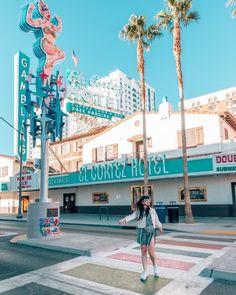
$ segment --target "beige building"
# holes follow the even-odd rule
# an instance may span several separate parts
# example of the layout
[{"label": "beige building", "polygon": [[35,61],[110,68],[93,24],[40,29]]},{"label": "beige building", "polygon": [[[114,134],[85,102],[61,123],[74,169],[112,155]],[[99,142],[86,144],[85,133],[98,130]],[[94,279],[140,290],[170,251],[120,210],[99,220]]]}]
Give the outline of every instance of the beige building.
[{"label": "beige building", "polygon": [[185,100],[185,110],[188,111],[192,111],[196,113],[199,112],[215,113],[219,113],[227,111],[236,116],[236,87],[231,87],[233,88],[229,88],[215,92],[210,93],[205,95]]}]

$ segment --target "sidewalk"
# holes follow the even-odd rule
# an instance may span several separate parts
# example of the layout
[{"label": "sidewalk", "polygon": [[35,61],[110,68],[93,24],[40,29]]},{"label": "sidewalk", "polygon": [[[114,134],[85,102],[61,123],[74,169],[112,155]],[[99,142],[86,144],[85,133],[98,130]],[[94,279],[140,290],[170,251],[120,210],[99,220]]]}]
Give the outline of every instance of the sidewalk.
[{"label": "sidewalk", "polygon": [[[163,228],[168,231],[187,232],[197,233],[204,234],[217,234],[232,235],[236,235],[236,217],[195,217],[195,224],[188,224],[184,223],[184,218],[180,216],[178,223],[169,223],[166,216],[166,223],[163,224]],[[132,221],[127,224],[123,225],[118,225],[118,220],[125,216],[113,215],[109,215],[109,219],[108,221],[106,215],[102,215],[101,220],[98,214],[61,214],[60,219],[60,224],[70,224],[88,226],[107,227],[135,229],[136,227],[136,222]],[[25,214],[22,219],[17,219],[16,216],[18,214],[0,214],[0,220],[4,220],[25,222],[28,220]]]},{"label": "sidewalk", "polygon": [[[200,217],[195,217],[195,224],[185,224],[181,217],[179,223],[164,223],[163,226],[165,232],[180,233],[193,234],[204,240],[203,236],[210,237],[214,240],[220,237],[228,240],[233,243],[226,246],[220,256],[213,261],[202,270],[200,274],[201,276],[211,278],[218,278],[236,281],[236,218],[232,218]],[[67,252],[84,256],[95,256],[98,254],[115,251],[121,248],[130,247],[135,241],[132,236],[130,239],[113,238],[98,236],[99,235],[93,236],[80,233],[62,233],[55,238],[29,239],[25,236],[19,236],[14,238],[12,242],[25,245],[30,246],[48,249],[61,252]],[[134,221],[122,226],[118,224],[118,220],[124,216],[109,216],[109,220],[103,215],[100,221],[99,215],[79,214],[61,214],[61,225],[71,224],[84,226],[109,227],[116,229],[136,229],[136,224]],[[0,215],[0,220],[11,220],[15,221],[16,217],[12,215]],[[25,215],[21,222],[27,222]],[[161,239],[167,235],[163,235],[158,238]]]}]

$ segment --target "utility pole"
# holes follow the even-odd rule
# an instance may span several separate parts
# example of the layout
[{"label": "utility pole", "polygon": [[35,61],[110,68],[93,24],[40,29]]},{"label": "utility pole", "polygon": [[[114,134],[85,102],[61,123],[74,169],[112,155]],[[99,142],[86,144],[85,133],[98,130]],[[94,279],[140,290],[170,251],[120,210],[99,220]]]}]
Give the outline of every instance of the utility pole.
[{"label": "utility pole", "polygon": [[22,212],[22,180],[23,164],[23,160],[22,162],[23,156],[23,141],[24,135],[22,131],[20,131],[17,129],[1,116],[0,115],[0,119],[3,121],[13,129],[20,134],[20,165],[19,182],[19,198],[18,213],[16,217],[17,219],[21,219],[23,217]]},{"label": "utility pole", "polygon": [[19,183],[19,198],[18,213],[16,217],[17,219],[21,219],[23,217],[22,212],[22,180],[23,164],[23,160],[22,162],[23,156],[23,139],[24,135],[21,131],[20,133],[20,166]]}]

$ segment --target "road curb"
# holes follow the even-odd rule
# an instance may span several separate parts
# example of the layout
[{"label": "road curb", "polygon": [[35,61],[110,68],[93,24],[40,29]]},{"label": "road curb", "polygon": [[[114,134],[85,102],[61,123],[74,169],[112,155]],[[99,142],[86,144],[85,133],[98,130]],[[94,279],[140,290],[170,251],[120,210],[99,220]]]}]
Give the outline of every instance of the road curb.
[{"label": "road curb", "polygon": [[75,254],[79,256],[84,256],[91,257],[91,250],[89,249],[77,249],[66,247],[52,245],[44,244],[39,244],[39,243],[26,240],[18,240],[20,241],[16,241],[15,244],[18,244],[31,247],[38,248],[55,251],[64,253],[69,254]]},{"label": "road curb", "polygon": [[199,275],[203,277],[211,278],[216,279],[220,279],[232,281],[236,281],[236,273],[219,269],[212,267],[214,268],[207,268],[203,269],[203,270]]},{"label": "road curb", "polygon": [[16,219],[11,218],[7,219],[9,218],[0,218],[0,221],[16,221],[23,222],[27,222],[27,220],[25,219],[20,219],[14,218]]}]

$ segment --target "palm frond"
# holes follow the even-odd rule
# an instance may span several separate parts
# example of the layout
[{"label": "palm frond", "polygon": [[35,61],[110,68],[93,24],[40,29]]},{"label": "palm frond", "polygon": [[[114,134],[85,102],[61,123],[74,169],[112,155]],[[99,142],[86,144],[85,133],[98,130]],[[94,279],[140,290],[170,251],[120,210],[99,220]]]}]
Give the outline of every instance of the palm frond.
[{"label": "palm frond", "polygon": [[166,0],[166,7],[164,11],[163,10],[158,13],[155,17],[155,18],[159,18],[159,24],[164,28],[168,27],[172,32],[173,26],[173,22],[174,20],[178,20],[180,24],[182,24],[185,26],[189,25],[192,21],[197,21],[201,18],[200,17],[199,13],[195,11],[191,11],[192,7],[192,0]]},{"label": "palm frond", "polygon": [[173,26],[173,16],[166,11],[163,11],[163,10],[159,12],[153,17],[160,20],[159,21],[157,25],[158,26],[161,28],[167,29],[165,28],[167,28],[171,29]]},{"label": "palm frond", "polygon": [[[227,8],[229,6],[231,6],[236,5],[236,0],[228,0],[226,3]],[[236,8],[235,8],[231,10],[231,14],[233,18],[236,17]]]},{"label": "palm frond", "polygon": [[144,49],[148,51],[150,48],[150,43],[143,40],[142,44],[143,44]]},{"label": "palm frond", "polygon": [[146,28],[146,18],[145,16],[141,16],[131,15],[129,19],[129,23],[124,26],[119,35],[121,39],[125,39],[129,41],[133,41],[136,42],[141,39],[144,48],[147,49],[149,48],[149,44],[154,40],[156,36],[161,36],[160,27],[156,25],[156,24]]},{"label": "palm frond", "polygon": [[236,5],[234,4],[236,4],[236,0],[229,0],[226,2],[226,6]]},{"label": "palm frond", "polygon": [[184,27],[185,26],[186,26],[190,24],[190,23],[194,21],[198,22],[198,21],[200,18],[200,16],[198,12],[194,11],[192,12],[191,12],[183,18]]},{"label": "palm frond", "polygon": [[234,9],[232,9],[231,14],[233,18],[236,17],[236,8]]}]

